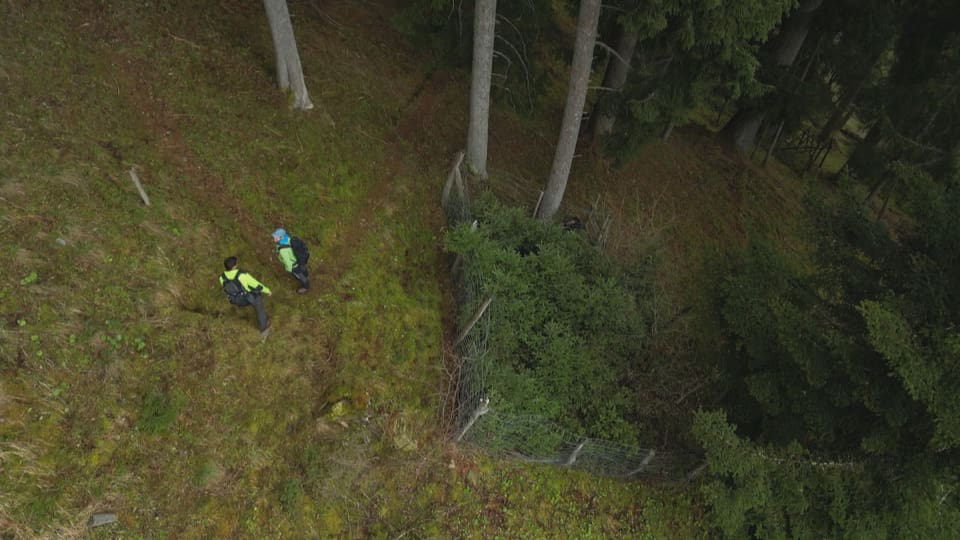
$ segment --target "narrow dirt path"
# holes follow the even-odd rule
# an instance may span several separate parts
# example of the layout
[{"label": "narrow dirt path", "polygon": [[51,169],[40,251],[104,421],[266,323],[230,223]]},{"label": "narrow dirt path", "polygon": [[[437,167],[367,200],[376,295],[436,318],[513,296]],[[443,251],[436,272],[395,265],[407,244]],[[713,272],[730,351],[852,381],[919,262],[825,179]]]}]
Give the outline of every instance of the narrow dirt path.
[{"label": "narrow dirt path", "polygon": [[[409,146],[413,146],[421,160],[437,159],[442,156],[428,155],[423,152],[429,136],[437,93],[442,92],[442,86],[447,82],[443,74],[429,73],[423,84],[418,87],[408,104],[389,139],[383,167],[384,173],[373,179],[373,185],[367,192],[357,212],[350,221],[344,224],[335,244],[328,247],[322,279],[333,285],[352,267],[354,249],[369,234],[376,215],[384,209],[395,194],[397,178],[407,166]],[[429,224],[439,230],[441,223],[439,211],[431,212]],[[432,89],[429,93],[421,91],[425,86]]]}]

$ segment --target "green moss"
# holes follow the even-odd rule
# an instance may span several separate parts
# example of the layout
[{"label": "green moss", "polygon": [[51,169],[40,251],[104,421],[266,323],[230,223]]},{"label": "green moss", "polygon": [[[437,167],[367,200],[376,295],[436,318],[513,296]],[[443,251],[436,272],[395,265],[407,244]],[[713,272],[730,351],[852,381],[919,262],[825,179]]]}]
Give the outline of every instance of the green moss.
[{"label": "green moss", "polygon": [[176,420],[185,401],[183,396],[178,393],[168,393],[157,390],[151,390],[144,398],[141,413],[136,425],[139,430],[149,434],[157,434],[167,430]]}]

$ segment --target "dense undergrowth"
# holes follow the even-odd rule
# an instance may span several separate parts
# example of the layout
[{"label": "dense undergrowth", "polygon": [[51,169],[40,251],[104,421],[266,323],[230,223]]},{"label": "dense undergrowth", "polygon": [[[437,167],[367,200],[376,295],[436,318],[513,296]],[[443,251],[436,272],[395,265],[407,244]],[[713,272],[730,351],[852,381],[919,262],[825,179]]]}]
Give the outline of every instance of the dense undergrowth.
[{"label": "dense undergrowth", "polygon": [[[629,268],[634,280],[611,259],[603,257],[583,233],[533,219],[520,209],[501,207],[488,193],[473,204],[473,215],[479,224],[476,229],[465,223],[450,231],[446,239],[447,249],[462,256],[466,282],[477,285],[480,298],[495,297],[487,346],[490,366],[485,390],[501,410],[546,418],[570,432],[635,446],[650,433],[638,433],[638,423],[632,421],[633,404],[639,399],[637,389],[630,386],[629,373],[640,368],[651,318],[649,305],[649,278],[642,268]],[[469,316],[476,306],[466,306],[463,315]]]},{"label": "dense undergrowth", "polygon": [[[389,26],[393,7],[343,2],[290,4],[316,110],[306,114],[292,113],[271,79],[272,52],[262,5],[245,2],[66,2],[53,6],[15,0],[4,3],[0,50],[0,219],[3,234],[0,297],[0,531],[15,538],[87,536],[97,538],[432,537],[687,537],[701,535],[696,502],[677,489],[594,478],[571,471],[498,462],[449,445],[436,415],[446,374],[440,355],[446,295],[439,246],[441,224],[436,201],[446,162],[462,132],[463,75],[437,82],[428,66]],[[231,255],[275,292],[266,302],[274,323],[269,339],[260,340],[249,312],[230,307],[216,284],[223,257]],[[314,254],[312,294],[299,297],[271,253],[269,232],[279,224],[308,240]],[[116,512],[118,523],[84,532],[85,522],[94,512]],[[135,165],[152,202],[141,204],[126,172]]]}]

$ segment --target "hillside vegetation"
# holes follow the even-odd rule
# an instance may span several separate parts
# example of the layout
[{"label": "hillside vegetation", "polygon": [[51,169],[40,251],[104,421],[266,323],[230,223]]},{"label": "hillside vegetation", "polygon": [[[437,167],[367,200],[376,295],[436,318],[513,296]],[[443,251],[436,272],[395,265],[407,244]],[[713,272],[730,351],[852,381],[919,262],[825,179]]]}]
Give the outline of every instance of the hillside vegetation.
[{"label": "hillside vegetation", "polygon": [[[260,2],[47,2],[5,1],[0,44],[0,225],[3,234],[0,285],[0,532],[4,537],[183,538],[469,537],[473,538],[704,537],[700,506],[687,487],[622,482],[554,468],[495,460],[449,443],[441,410],[451,371],[441,353],[452,310],[440,240],[444,222],[436,203],[450,158],[463,136],[467,74],[443,70],[394,31],[392,6],[363,2],[291,2],[298,43],[316,110],[293,113],[273,80],[270,36]],[[274,324],[266,340],[257,335],[252,312],[228,305],[216,281],[228,254],[274,291],[265,301]],[[302,296],[274,258],[269,233],[281,225],[311,244],[313,288]],[[549,131],[501,110],[492,149],[500,167],[535,179],[544,173],[519,145],[515,154],[503,151],[519,133]],[[96,512],[115,512],[119,522],[86,531],[87,519]],[[127,172],[135,166],[152,204],[141,203]]]}]

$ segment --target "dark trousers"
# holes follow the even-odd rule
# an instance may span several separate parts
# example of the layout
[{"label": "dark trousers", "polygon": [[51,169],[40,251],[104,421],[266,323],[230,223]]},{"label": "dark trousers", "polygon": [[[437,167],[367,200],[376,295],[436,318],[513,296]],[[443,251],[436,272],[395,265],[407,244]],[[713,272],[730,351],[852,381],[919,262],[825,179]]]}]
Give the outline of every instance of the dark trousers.
[{"label": "dark trousers", "polygon": [[290,274],[292,276],[298,281],[301,287],[305,289],[309,289],[309,284],[308,269],[305,267],[294,267]]},{"label": "dark trousers", "polygon": [[267,327],[268,317],[266,313],[262,297],[259,292],[249,292],[245,296],[246,303],[241,306],[249,305],[254,307],[256,314],[257,323],[259,331],[263,332]]}]

